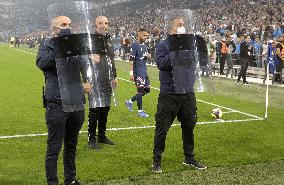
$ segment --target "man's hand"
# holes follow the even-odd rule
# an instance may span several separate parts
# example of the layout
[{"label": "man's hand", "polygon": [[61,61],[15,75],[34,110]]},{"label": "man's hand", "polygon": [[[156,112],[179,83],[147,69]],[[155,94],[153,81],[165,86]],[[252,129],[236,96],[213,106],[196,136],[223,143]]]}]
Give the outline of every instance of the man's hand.
[{"label": "man's hand", "polygon": [[130,75],[130,81],[134,82],[132,81],[134,81],[134,76],[132,75]]},{"label": "man's hand", "polygon": [[96,54],[91,54],[91,59],[93,63],[98,64],[100,61],[100,55]]},{"label": "man's hand", "polygon": [[88,82],[86,83],[81,83],[83,84],[83,88],[85,93],[90,93],[92,88],[91,84]]},{"label": "man's hand", "polygon": [[111,81],[111,86],[113,89],[117,88],[118,84],[118,80],[116,79],[115,79]]}]

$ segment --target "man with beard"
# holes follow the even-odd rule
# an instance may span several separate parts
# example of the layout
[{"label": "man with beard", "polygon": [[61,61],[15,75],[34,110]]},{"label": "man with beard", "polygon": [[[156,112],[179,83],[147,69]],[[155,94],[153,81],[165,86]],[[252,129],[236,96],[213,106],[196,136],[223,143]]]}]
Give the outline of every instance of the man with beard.
[{"label": "man with beard", "polygon": [[243,85],[249,85],[249,84],[246,79],[246,72],[248,67],[250,55],[251,50],[251,46],[249,45],[250,41],[250,36],[248,35],[246,35],[244,39],[246,39],[240,45],[240,59],[241,69],[238,76],[237,82],[238,84],[240,83],[240,79],[243,78]]},{"label": "man with beard", "polygon": [[150,82],[149,77],[147,72],[147,68],[146,64],[148,59],[152,56],[148,53],[147,47],[145,44],[145,42],[148,36],[148,32],[144,29],[143,28],[138,31],[138,41],[133,43],[131,47],[130,59],[133,63],[131,66],[130,73],[131,79],[135,80],[135,84],[137,89],[137,93],[130,99],[125,102],[125,104],[131,113],[133,111],[132,109],[132,105],[134,101],[137,101],[138,111],[138,116],[143,117],[148,117],[149,115],[145,113],[145,112],[142,108],[142,97],[146,94],[150,92]]}]

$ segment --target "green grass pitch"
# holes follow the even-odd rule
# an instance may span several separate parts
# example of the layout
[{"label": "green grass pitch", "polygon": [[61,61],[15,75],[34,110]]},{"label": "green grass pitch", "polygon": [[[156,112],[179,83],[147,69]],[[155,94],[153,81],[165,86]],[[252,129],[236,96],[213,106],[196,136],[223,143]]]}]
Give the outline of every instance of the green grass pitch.
[{"label": "green grass pitch", "polygon": [[[284,184],[284,90],[280,88],[270,87],[268,119],[264,119],[266,86],[254,84],[248,87],[236,84],[231,80],[219,78],[214,78],[216,93],[196,93],[198,101],[198,124],[195,130],[196,158],[207,165],[208,169],[204,171],[199,171],[182,166],[183,156],[181,130],[176,120],[167,137],[165,154],[162,163],[163,173],[158,175],[152,174],[151,170],[154,128],[155,123],[154,119],[159,91],[158,69],[152,66],[148,67],[152,86],[157,88],[143,98],[144,110],[151,116],[147,118],[137,117],[137,106],[131,114],[124,105],[124,101],[134,95],[136,91],[134,84],[128,81],[129,77],[128,63],[117,61],[117,65],[119,80],[119,85],[116,91],[117,106],[112,106],[109,116],[107,136],[115,142],[115,146],[105,146],[99,151],[90,150],[87,146],[87,120],[84,124],[80,134],[77,155],[77,177],[85,184],[93,185],[100,184],[213,184]],[[35,66],[35,56],[36,50],[22,47],[18,50],[9,48],[4,44],[0,44],[0,180],[0,185],[16,185],[33,184],[38,185],[45,184],[44,160],[46,145],[46,128],[41,100],[41,89],[44,81],[42,72]],[[211,118],[210,113],[214,107],[221,107],[224,113],[222,120],[218,121]],[[59,167],[58,172],[61,184],[63,181],[62,154],[58,161]]]}]

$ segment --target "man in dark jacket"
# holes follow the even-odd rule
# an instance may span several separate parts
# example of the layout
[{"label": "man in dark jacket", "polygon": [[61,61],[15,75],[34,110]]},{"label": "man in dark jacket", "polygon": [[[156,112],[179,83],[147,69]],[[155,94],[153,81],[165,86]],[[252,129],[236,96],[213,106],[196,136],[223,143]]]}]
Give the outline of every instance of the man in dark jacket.
[{"label": "man in dark jacket", "polygon": [[[157,65],[159,70],[160,90],[159,98],[158,99],[157,112],[155,116],[156,126],[154,139],[153,160],[152,171],[156,173],[158,172],[162,172],[161,165],[161,160],[165,147],[165,142],[167,133],[176,116],[181,123],[183,144],[185,159],[183,165],[192,166],[198,169],[206,169],[207,167],[194,159],[194,128],[197,121],[196,108],[196,100],[193,86],[195,81],[195,65],[192,57],[193,53],[189,51],[183,50],[170,52],[170,45],[169,36],[157,45],[156,54]],[[171,29],[169,34],[171,35],[179,33],[185,33],[179,30],[185,30],[183,18],[174,18],[171,22]],[[174,69],[174,66],[180,63],[186,63],[186,66],[181,64],[178,69]],[[180,82],[179,88],[176,82],[179,78]],[[176,73],[173,71],[177,70]]]},{"label": "man in dark jacket", "polygon": [[220,57],[220,75],[224,75],[224,67],[228,57],[228,49],[229,45],[225,37],[224,36],[221,40]]},{"label": "man in dark jacket", "polygon": [[232,55],[235,51],[236,50],[236,46],[233,40],[228,37],[227,39],[228,47],[228,52],[227,63],[227,67],[226,78],[231,70],[231,78],[233,78],[233,59]]},{"label": "man in dark jacket", "polygon": [[[50,185],[58,185],[57,164],[58,157],[62,147],[62,143],[64,142],[64,148],[63,159],[64,167],[65,185],[79,185],[80,183],[75,179],[76,175],[75,159],[76,157],[76,148],[78,140],[79,131],[81,128],[84,121],[84,112],[83,110],[71,112],[63,112],[62,102],[57,71],[55,60],[55,48],[52,40],[48,38],[40,47],[37,55],[36,64],[44,73],[46,83],[45,87],[46,113],[46,123],[48,131],[46,157],[45,162],[47,183]],[[70,34],[71,30],[70,28],[71,20],[65,16],[54,17],[51,24],[52,32],[52,37],[61,36],[65,34]]]},{"label": "man in dark jacket", "polygon": [[238,84],[240,83],[240,79],[243,78],[243,85],[249,85],[249,84],[246,80],[246,74],[249,62],[250,54],[251,50],[251,46],[249,45],[250,41],[250,36],[248,35],[246,35],[244,39],[245,39],[245,41],[241,43],[240,48],[240,59],[241,69],[238,76],[237,82]]},{"label": "man in dark jacket", "polygon": [[[107,46],[107,50],[106,54],[92,54],[91,59],[93,63],[93,67],[92,72],[95,76],[91,79],[95,79],[98,81],[91,81],[92,87],[88,88],[88,83],[84,83],[85,91],[89,92],[88,99],[89,97],[89,105],[88,128],[88,144],[91,149],[100,149],[99,143],[111,145],[114,145],[114,142],[106,136],[106,129],[108,114],[110,110],[111,99],[112,93],[112,88],[115,88],[117,83],[116,76],[116,71],[114,59],[114,52],[111,37],[108,33],[109,27],[109,21],[107,17],[103,16],[98,16],[95,21],[95,27],[96,33],[107,38],[105,44]],[[98,136],[96,139],[96,129],[98,126]],[[98,103],[97,99],[101,99]],[[96,75],[96,70],[98,74]],[[98,76],[98,78],[94,77]]]},{"label": "man in dark jacket", "polygon": [[282,35],[278,38],[278,43],[276,45],[276,50],[277,60],[278,62],[276,66],[276,70],[277,74],[275,74],[275,81],[282,84],[283,80],[282,79],[282,71],[284,60],[284,34]]}]

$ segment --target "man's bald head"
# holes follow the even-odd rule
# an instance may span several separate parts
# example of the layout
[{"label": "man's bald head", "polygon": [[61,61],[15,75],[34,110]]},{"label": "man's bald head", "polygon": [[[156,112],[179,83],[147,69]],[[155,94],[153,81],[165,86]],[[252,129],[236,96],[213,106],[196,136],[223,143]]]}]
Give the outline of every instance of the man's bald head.
[{"label": "man's bald head", "polygon": [[61,29],[64,29],[71,28],[71,22],[70,18],[69,18],[66,16],[58,16],[54,18],[53,18],[51,22],[51,26],[52,34],[54,35],[58,35]]},{"label": "man's bald head", "polygon": [[109,28],[109,21],[107,17],[105,16],[98,16],[95,20],[95,28],[97,33],[102,34],[106,34],[108,32]]}]

